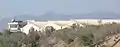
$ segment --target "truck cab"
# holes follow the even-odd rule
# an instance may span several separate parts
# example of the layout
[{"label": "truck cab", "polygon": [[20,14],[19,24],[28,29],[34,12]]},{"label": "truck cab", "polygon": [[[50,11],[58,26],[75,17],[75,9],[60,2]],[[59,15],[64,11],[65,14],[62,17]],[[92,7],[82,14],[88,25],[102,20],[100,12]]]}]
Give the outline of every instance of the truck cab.
[{"label": "truck cab", "polygon": [[27,23],[28,22],[20,21],[15,21],[15,19],[14,19],[9,23],[8,24],[8,28],[10,32],[15,32],[22,31],[22,29]]}]

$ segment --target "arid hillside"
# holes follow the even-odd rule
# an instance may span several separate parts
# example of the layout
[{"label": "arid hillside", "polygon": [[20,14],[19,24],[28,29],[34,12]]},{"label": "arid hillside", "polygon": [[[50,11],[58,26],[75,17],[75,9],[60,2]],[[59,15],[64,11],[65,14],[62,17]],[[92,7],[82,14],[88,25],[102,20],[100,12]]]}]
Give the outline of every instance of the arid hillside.
[{"label": "arid hillside", "polygon": [[29,34],[27,35],[21,32],[12,33],[7,30],[4,30],[4,32],[1,32],[0,35],[0,47],[120,47],[120,41],[119,43],[120,39],[119,41],[120,37],[119,38],[120,34],[120,24],[115,24],[116,23],[112,24],[98,25],[97,26],[93,25],[88,25],[84,28],[83,28],[73,25],[69,28],[62,29],[60,30],[56,30],[52,27],[50,26],[46,27],[45,31],[41,33],[40,31],[34,31],[31,29]]}]

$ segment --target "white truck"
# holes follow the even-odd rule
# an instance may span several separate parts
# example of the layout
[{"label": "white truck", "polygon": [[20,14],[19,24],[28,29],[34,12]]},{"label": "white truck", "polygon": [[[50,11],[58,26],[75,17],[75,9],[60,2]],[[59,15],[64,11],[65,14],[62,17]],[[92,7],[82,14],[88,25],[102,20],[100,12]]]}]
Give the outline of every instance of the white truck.
[{"label": "white truck", "polygon": [[13,20],[9,23],[8,24],[8,28],[10,32],[15,32],[22,31],[22,28],[28,23],[24,21],[16,21],[15,19],[11,19]]}]

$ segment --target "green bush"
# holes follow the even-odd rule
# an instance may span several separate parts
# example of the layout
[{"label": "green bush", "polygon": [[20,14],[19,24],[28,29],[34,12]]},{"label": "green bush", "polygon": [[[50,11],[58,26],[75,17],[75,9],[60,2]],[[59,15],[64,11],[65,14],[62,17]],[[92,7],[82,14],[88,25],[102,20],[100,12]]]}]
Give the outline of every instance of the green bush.
[{"label": "green bush", "polygon": [[3,35],[0,35],[0,47],[17,47],[18,43],[17,42],[23,37],[24,37],[25,34],[23,33],[18,32],[14,33],[12,33],[8,30],[4,30],[4,31],[0,33]]}]

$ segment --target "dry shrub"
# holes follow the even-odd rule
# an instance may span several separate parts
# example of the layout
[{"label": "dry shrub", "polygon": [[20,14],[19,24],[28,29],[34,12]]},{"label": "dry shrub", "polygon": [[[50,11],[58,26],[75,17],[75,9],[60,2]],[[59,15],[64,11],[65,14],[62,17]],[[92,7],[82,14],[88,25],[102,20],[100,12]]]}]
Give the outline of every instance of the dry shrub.
[{"label": "dry shrub", "polygon": [[[107,24],[105,25],[97,25],[99,26],[93,25],[88,25],[84,28],[79,28],[75,26],[73,27],[75,28],[67,28],[59,30],[54,30],[54,28],[50,26],[46,27],[45,32],[45,34],[42,33],[37,31],[32,31],[27,35],[18,34],[18,33],[11,34],[10,38],[12,38],[16,41],[11,41],[14,42],[18,41],[19,47],[21,46],[28,47],[86,47],[84,46],[92,47],[99,46],[103,44],[103,42],[107,41],[106,38],[106,37],[120,33],[120,24]],[[20,41],[17,40],[21,39],[20,40]],[[7,43],[8,45],[10,44],[8,43]],[[12,44],[15,45],[17,44]]]}]

